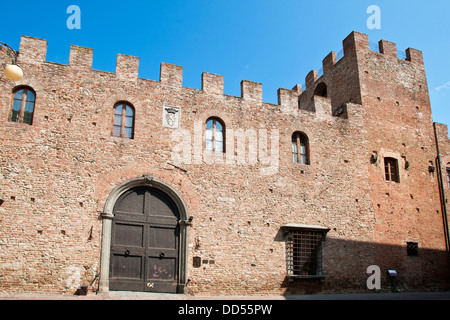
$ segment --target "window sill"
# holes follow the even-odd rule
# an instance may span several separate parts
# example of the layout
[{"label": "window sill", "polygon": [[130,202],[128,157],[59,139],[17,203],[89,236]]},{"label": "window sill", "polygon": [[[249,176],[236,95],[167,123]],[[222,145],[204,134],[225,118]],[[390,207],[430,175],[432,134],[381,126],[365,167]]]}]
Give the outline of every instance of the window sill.
[{"label": "window sill", "polygon": [[287,275],[287,279],[288,277],[289,281],[300,280],[318,280],[322,281],[326,279],[326,276],[322,275]]},{"label": "window sill", "polygon": [[399,181],[385,180],[384,180],[387,184],[396,185],[401,183]]},{"label": "window sill", "polygon": [[114,139],[114,140],[123,141],[134,141],[134,136],[133,138],[129,138],[125,137],[115,136],[111,135],[110,137]]},{"label": "window sill", "polygon": [[32,126],[32,124],[29,124],[21,122],[10,121],[6,121],[5,124],[9,127],[22,128],[24,129],[33,127]]},{"label": "window sill", "polygon": [[296,166],[307,168],[310,168],[311,164],[310,166],[310,163],[304,163],[296,162],[292,162],[293,165]]}]

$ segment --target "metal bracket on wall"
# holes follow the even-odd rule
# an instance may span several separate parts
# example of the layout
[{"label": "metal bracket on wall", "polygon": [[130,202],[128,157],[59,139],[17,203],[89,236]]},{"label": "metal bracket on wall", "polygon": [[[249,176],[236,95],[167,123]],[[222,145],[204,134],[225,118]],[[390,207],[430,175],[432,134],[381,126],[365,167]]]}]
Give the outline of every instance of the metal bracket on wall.
[{"label": "metal bracket on wall", "polygon": [[192,216],[187,220],[180,220],[179,223],[180,226],[188,226],[192,225],[192,222],[194,218]]}]

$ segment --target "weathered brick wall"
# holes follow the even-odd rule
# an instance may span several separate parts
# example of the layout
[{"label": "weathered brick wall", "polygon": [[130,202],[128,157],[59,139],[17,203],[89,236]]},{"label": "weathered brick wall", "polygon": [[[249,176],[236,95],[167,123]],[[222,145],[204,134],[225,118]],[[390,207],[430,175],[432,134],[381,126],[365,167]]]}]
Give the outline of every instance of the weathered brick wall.
[{"label": "weathered brick wall", "polygon": [[[436,171],[438,171],[440,164],[440,169],[442,173],[442,179],[440,182],[441,191],[442,199],[441,197],[440,211],[443,217],[443,228],[447,235],[447,237],[450,237],[449,231],[450,225],[448,213],[449,212],[450,204],[449,200],[450,198],[450,173],[446,170],[450,168],[450,142],[448,130],[447,126],[439,123],[435,123],[435,132],[437,144],[437,148],[439,151],[439,155],[436,159]],[[447,246],[450,246],[450,238],[447,238]]]},{"label": "weathered brick wall", "polygon": [[[358,35],[365,39],[366,49],[358,55],[358,63],[363,101],[366,111],[365,126],[368,132],[369,150],[377,153],[379,161],[369,166],[369,174],[371,181],[371,197],[375,208],[376,218],[374,242],[395,245],[395,249],[389,250],[381,247],[377,252],[377,264],[386,268],[395,268],[407,283],[409,287],[420,286],[432,287],[440,284],[438,280],[448,277],[438,261],[445,259],[445,239],[436,172],[430,172],[429,167],[435,163],[436,150],[428,90],[422,55],[420,51],[413,49],[406,49],[407,60],[398,59],[396,44],[382,40],[379,44],[381,53],[367,51],[368,44],[366,36]],[[400,183],[384,181],[384,157],[392,157],[398,159],[400,178]],[[417,242],[419,246],[419,257],[406,256],[406,242]]]},{"label": "weathered brick wall", "polygon": [[[243,294],[312,291],[365,290],[368,265],[398,268],[406,281],[427,283],[429,267],[435,279],[439,279],[445,260],[434,257],[434,252],[445,251],[440,204],[436,177],[428,174],[428,162],[435,159],[432,122],[423,64],[419,61],[400,61],[382,54],[370,52],[365,46],[364,34],[352,33],[344,42],[345,56],[337,62],[333,52],[324,61],[324,76],[320,78],[308,75],[306,88],[279,89],[279,106],[262,102],[262,84],[243,80],[241,97],[223,95],[223,77],[208,73],[202,74],[202,90],[182,87],[183,68],[162,63],[159,81],[138,78],[139,58],[118,55],[116,73],[92,70],[92,49],[71,46],[68,66],[45,61],[46,41],[27,37],[22,38],[19,62],[27,76],[17,84],[0,77],[0,198],[4,200],[0,208],[0,291],[71,291],[70,283],[80,275],[82,284],[88,284],[99,270],[102,241],[102,211],[109,195],[120,183],[149,173],[170,185],[182,196],[194,221],[189,229],[188,250],[188,289],[193,294]],[[328,278],[323,282],[288,282],[286,278],[286,245],[280,227],[287,223],[321,225],[330,228],[323,252],[323,270]],[[222,162],[197,153],[202,148],[204,131],[197,132],[211,116],[222,118],[227,128],[227,149]],[[33,126],[8,122],[12,99],[12,91],[17,85],[27,85],[36,91],[37,97]],[[117,101],[128,101],[135,107],[136,115],[134,140],[112,137],[113,107]],[[247,145],[245,162],[229,162],[233,154],[239,158],[239,140],[245,132],[258,138],[267,132],[267,152],[279,150],[268,164],[260,153],[254,162]],[[383,165],[369,163],[373,150],[380,156],[397,155],[401,163],[404,155],[411,167],[401,171],[401,183],[396,185],[384,181]],[[311,164],[292,164],[291,138],[295,130],[308,134]],[[181,122],[179,131],[162,126],[162,112],[165,105],[181,107]],[[416,240],[432,257],[424,255],[413,261],[405,253],[405,241]],[[313,96],[313,90],[318,82],[326,82],[329,97]],[[192,147],[183,162],[173,158],[174,151],[187,145]],[[194,269],[192,262],[194,255],[213,262]],[[331,113],[343,105],[345,113],[337,117]]]}]

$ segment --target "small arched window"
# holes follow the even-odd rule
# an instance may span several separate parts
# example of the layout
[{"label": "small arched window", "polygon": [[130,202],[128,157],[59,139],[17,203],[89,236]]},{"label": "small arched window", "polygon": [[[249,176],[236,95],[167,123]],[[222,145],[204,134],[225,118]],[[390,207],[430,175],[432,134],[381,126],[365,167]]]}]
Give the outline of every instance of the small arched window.
[{"label": "small arched window", "polygon": [[225,152],[225,125],[220,119],[216,118],[209,118],[206,123],[206,150],[214,151],[219,152]]},{"label": "small arched window", "polygon": [[114,108],[114,117],[113,136],[126,138],[133,139],[134,137],[134,124],[135,114],[134,109],[131,105],[127,103],[122,102],[117,104]]},{"label": "small arched window", "polygon": [[35,105],[36,96],[35,91],[28,87],[20,87],[14,91],[14,96],[13,101],[12,108],[9,121],[14,122],[23,123],[27,124],[32,125]]},{"label": "small arched window", "polygon": [[308,137],[303,133],[299,132],[295,132],[292,136],[292,152],[293,162],[296,163],[306,164],[308,165],[310,163],[309,158],[309,146]]}]

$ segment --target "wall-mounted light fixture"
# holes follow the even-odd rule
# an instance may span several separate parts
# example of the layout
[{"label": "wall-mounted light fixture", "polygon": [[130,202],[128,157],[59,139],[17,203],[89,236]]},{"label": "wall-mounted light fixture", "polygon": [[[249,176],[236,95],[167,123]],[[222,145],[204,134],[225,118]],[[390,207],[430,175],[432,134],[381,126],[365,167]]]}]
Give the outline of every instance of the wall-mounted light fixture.
[{"label": "wall-mounted light fixture", "polygon": [[8,79],[15,82],[20,81],[23,77],[23,72],[21,68],[17,65],[18,52],[17,52],[8,45],[6,43],[0,42],[0,46],[5,47],[7,50],[8,54],[12,55],[13,57],[12,63],[6,66],[5,70],[5,74]]}]

